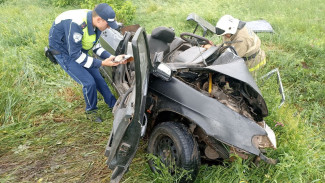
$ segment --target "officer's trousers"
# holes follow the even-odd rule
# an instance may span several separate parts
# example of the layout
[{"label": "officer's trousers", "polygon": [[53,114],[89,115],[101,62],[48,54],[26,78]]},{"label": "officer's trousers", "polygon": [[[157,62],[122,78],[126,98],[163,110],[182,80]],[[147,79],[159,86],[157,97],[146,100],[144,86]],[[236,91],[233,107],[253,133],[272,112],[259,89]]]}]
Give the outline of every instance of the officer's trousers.
[{"label": "officer's trousers", "polygon": [[97,90],[99,91],[104,98],[105,103],[111,108],[113,107],[117,99],[113,96],[104,79],[101,75],[98,68],[86,68],[82,66],[74,61],[68,60],[68,56],[63,55],[65,54],[60,54],[58,55],[54,55],[54,56],[57,60],[59,64],[68,74],[70,76],[77,82],[82,85],[82,88],[85,101],[86,105],[86,111],[96,110],[97,108]]}]

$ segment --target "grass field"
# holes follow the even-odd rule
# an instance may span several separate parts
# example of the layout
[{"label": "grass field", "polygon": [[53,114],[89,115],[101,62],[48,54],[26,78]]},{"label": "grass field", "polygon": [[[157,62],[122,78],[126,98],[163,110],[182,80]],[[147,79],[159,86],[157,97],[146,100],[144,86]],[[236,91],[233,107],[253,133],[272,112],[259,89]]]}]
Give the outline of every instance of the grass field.
[{"label": "grass field", "polygon": [[[100,97],[99,104],[100,112],[106,120],[103,124],[95,124],[85,119],[84,108],[85,108],[80,86],[70,79],[58,65],[51,64],[43,55],[43,49],[47,44],[48,31],[55,17],[62,11],[78,7],[54,7],[45,1],[37,0],[0,0],[0,146],[0,182],[108,182],[111,172],[106,166],[104,152],[112,124],[113,116]],[[275,76],[263,83],[258,79],[258,83],[269,108],[269,116],[266,121],[276,133],[278,149],[269,151],[267,156],[280,159],[278,165],[268,165],[262,162],[258,168],[249,161],[239,159],[232,163],[227,163],[223,166],[212,166],[202,165],[196,182],[293,182],[325,182],[324,108],[325,88],[325,2],[321,0],[307,0],[269,1],[265,0],[253,1],[224,0],[216,1],[203,0],[199,1],[173,0],[131,0],[137,8],[136,17],[133,22],[145,27],[149,34],[157,26],[174,27],[177,37],[182,32],[192,32],[196,25],[186,21],[187,14],[194,12],[214,24],[223,14],[230,14],[245,21],[264,19],[271,23],[276,34],[262,33],[258,34],[262,41],[263,47],[267,55],[267,66],[259,71],[260,76],[275,68],[279,68],[287,99],[283,107],[278,108],[281,98],[277,90],[277,82]],[[152,173],[146,163],[148,157],[145,151],[147,141],[142,141],[128,173],[123,177],[123,182],[172,182],[176,180],[168,175],[157,175]],[[210,34],[209,38],[216,43],[220,41],[219,37]],[[279,122],[284,126],[275,126]]]}]

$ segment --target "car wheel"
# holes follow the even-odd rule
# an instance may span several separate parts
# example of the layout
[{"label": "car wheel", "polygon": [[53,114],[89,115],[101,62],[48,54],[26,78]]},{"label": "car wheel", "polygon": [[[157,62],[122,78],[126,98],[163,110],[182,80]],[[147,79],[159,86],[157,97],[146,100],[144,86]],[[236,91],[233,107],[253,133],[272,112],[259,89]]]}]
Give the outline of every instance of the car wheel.
[{"label": "car wheel", "polygon": [[[197,175],[200,163],[200,155],[198,150],[198,146],[196,141],[191,134],[183,124],[174,122],[165,122],[156,126],[152,133],[151,133],[148,145],[148,152],[154,155],[159,158],[162,163],[167,167],[170,174],[175,175],[176,167],[187,170],[189,175],[191,176],[192,181],[194,181]],[[149,161],[149,165],[152,171],[160,173],[159,169],[152,159]],[[184,177],[181,182],[187,182]]]}]

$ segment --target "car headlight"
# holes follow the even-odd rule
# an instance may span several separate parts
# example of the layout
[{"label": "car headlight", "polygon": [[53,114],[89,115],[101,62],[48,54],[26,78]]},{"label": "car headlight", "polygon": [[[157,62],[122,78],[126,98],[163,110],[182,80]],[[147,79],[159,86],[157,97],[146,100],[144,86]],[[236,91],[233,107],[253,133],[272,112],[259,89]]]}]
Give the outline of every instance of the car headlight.
[{"label": "car headlight", "polygon": [[252,142],[254,145],[256,147],[264,149],[265,148],[272,148],[276,149],[276,141],[275,134],[271,128],[265,123],[264,124],[264,129],[267,133],[267,135],[265,136],[254,136],[252,140]]}]

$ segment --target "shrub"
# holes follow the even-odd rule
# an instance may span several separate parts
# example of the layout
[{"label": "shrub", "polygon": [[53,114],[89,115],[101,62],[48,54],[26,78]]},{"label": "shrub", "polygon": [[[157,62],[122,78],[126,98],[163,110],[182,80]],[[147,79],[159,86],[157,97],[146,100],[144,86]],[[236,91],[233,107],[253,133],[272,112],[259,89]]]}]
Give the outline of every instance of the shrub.
[{"label": "shrub", "polygon": [[70,5],[79,5],[85,1],[83,0],[50,0],[51,4],[53,4],[55,6],[62,7]]}]

